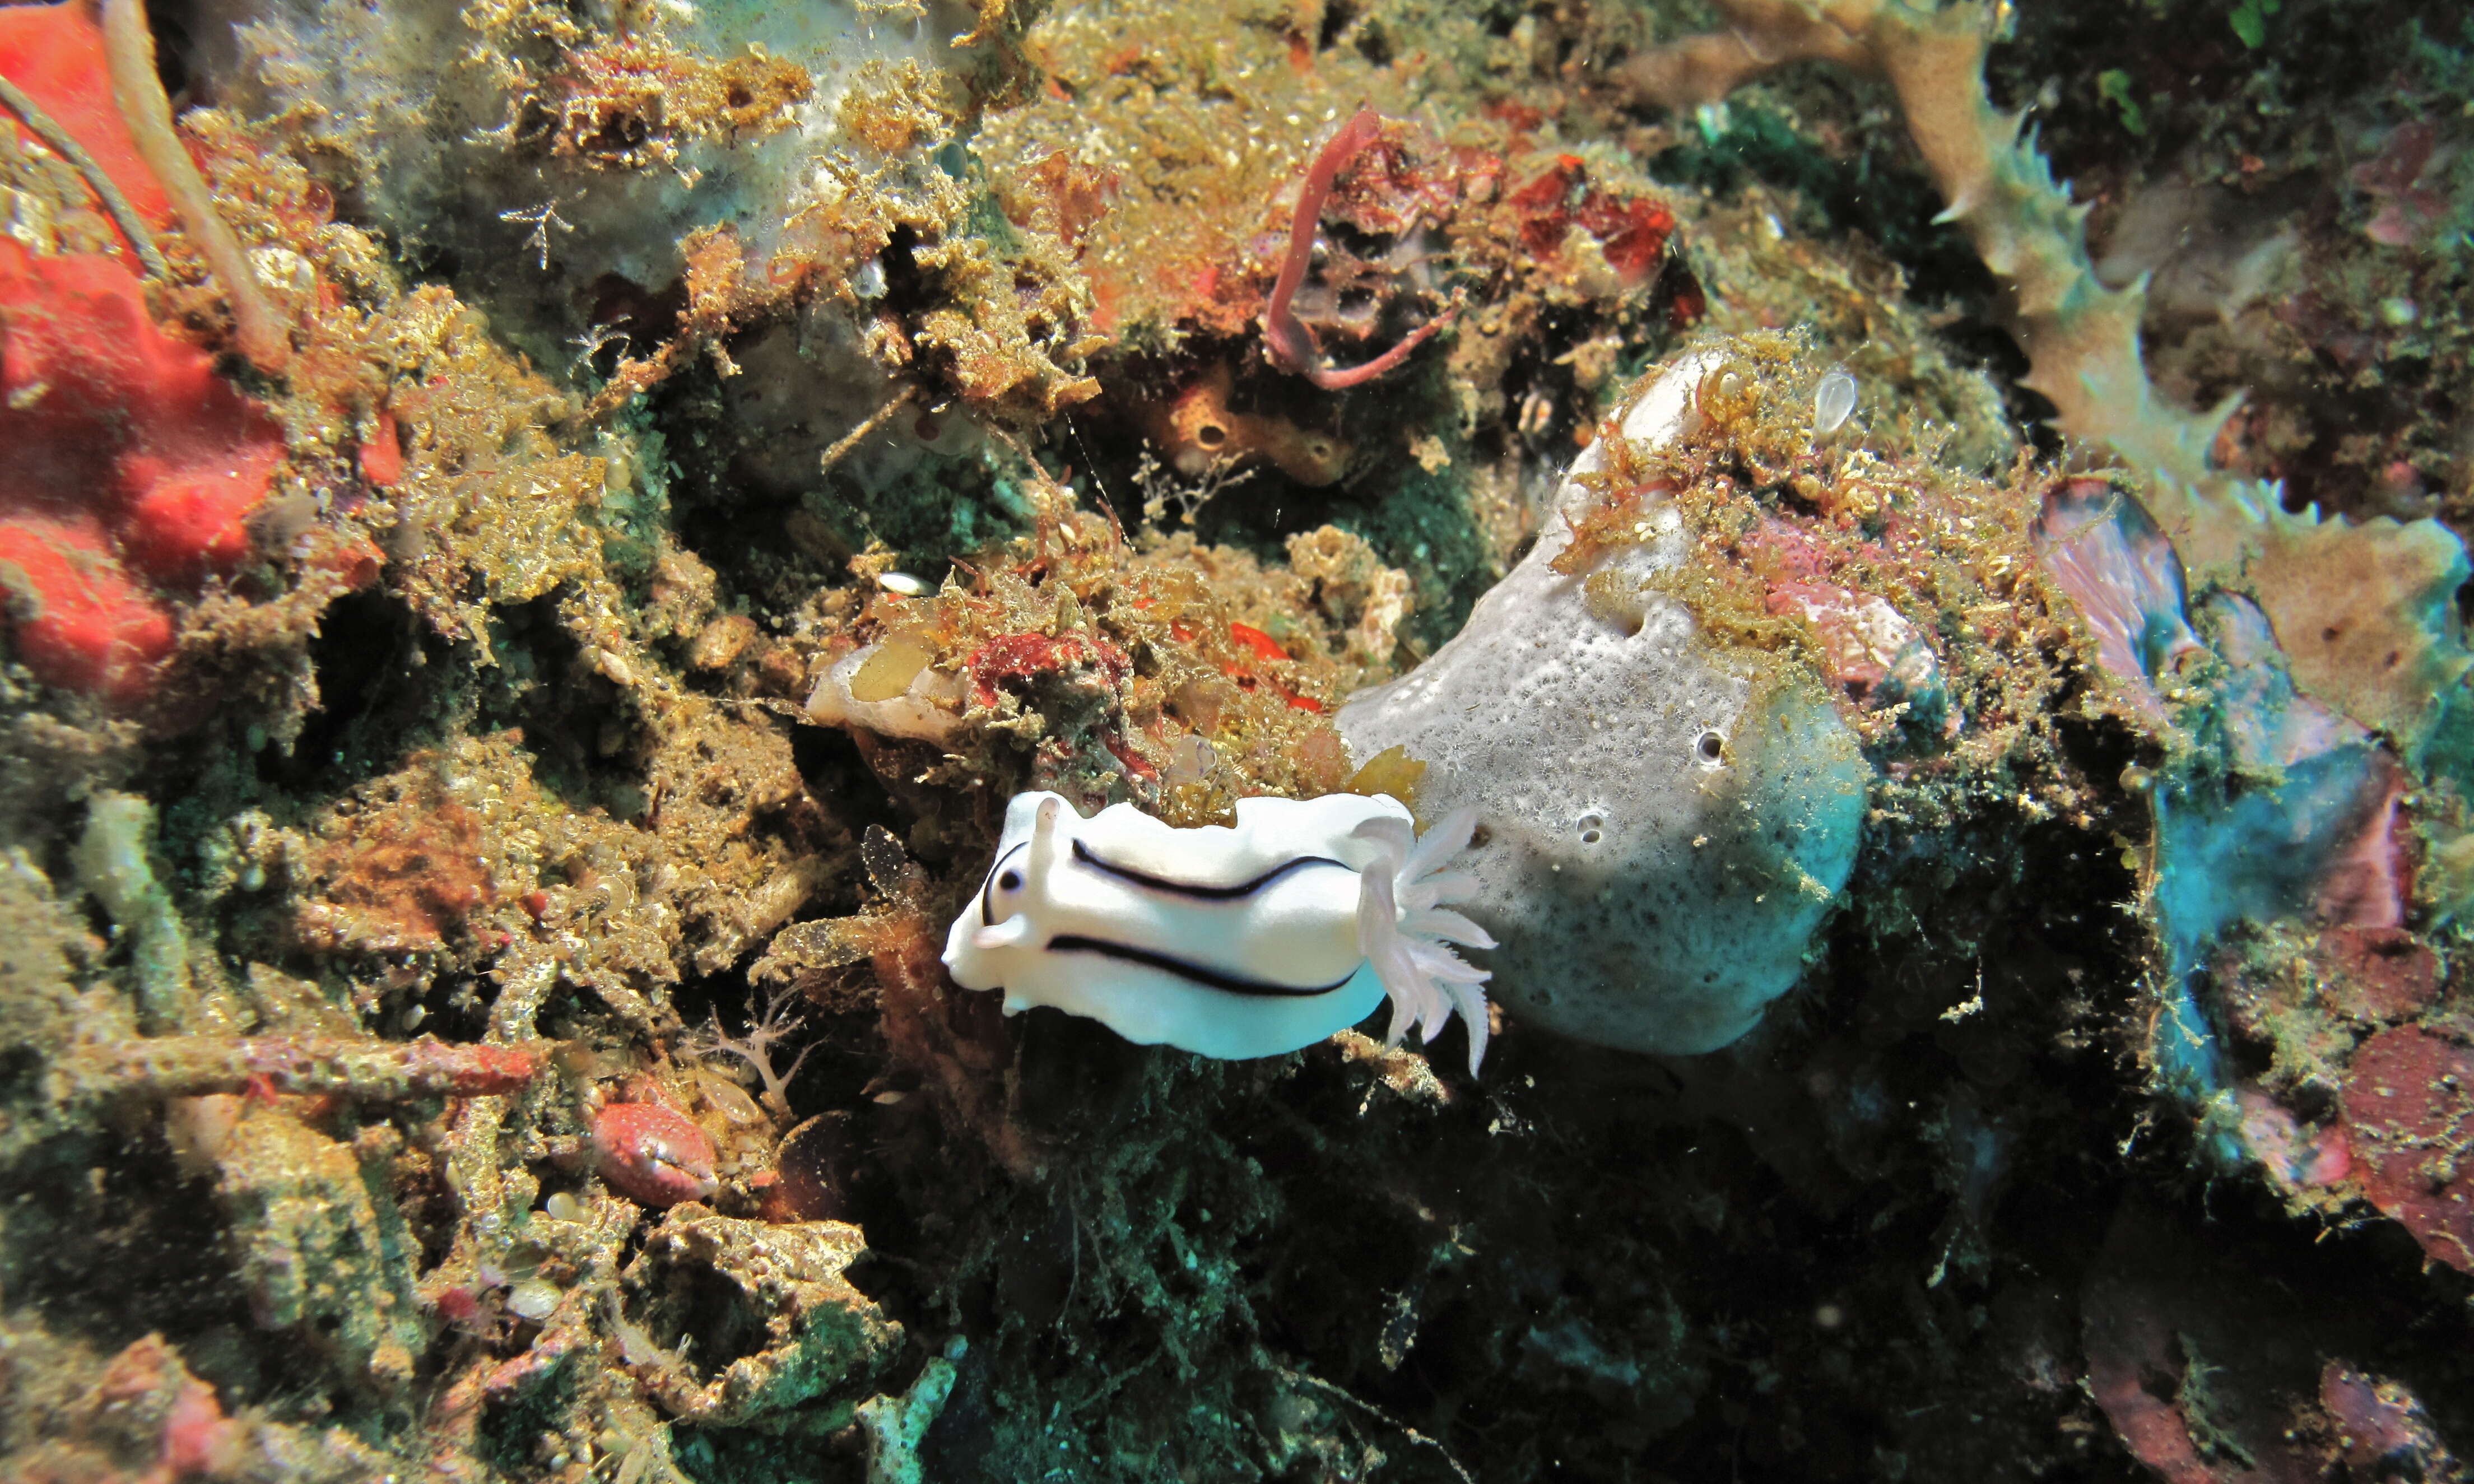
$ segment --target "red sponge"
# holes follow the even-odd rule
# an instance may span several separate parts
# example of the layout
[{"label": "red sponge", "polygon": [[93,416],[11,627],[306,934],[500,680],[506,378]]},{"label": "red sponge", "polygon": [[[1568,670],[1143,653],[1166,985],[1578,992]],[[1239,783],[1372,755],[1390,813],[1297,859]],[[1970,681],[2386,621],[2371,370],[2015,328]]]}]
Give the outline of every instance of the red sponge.
[{"label": "red sponge", "polygon": [[0,518],[0,587],[9,595],[18,650],[29,667],[49,683],[84,691],[124,708],[143,700],[151,689],[155,665],[172,648],[173,623],[149,592],[132,581],[109,552],[98,526],[36,517]]},{"label": "red sponge", "polygon": [[146,695],[152,665],[170,648],[172,626],[161,594],[193,590],[202,577],[234,565],[250,548],[245,518],[262,499],[286,454],[280,432],[262,407],[216,377],[209,356],[157,330],[137,280],[115,259],[90,255],[33,256],[13,240],[0,238],[0,584],[7,586],[20,655],[45,680],[132,705]]},{"label": "red sponge", "polygon": [[69,0],[65,4],[0,6],[0,75],[9,78],[81,146],[119,189],[139,216],[158,231],[172,223],[167,195],[138,154],[132,134],[112,102],[98,14],[86,0]]}]

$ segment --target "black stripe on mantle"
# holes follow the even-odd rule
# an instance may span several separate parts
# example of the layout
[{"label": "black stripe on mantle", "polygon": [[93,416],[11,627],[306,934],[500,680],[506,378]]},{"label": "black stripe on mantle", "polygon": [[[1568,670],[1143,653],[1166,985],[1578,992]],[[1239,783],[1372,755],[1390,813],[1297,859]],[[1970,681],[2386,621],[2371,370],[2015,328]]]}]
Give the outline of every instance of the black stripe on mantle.
[{"label": "black stripe on mantle", "polygon": [[1231,901],[1245,899],[1294,871],[1319,864],[1352,870],[1345,862],[1323,857],[1300,857],[1288,862],[1249,881],[1227,887],[1201,886],[1158,877],[1103,860],[1090,851],[1082,840],[1073,841],[1074,858],[1079,863],[1101,872],[1147,888],[1203,901]]},{"label": "black stripe on mantle", "polygon": [[1055,952],[1085,952],[1153,968],[1209,988],[1247,997],[1299,998],[1325,994],[1343,987],[1354,977],[1354,973],[1329,985],[1310,986],[1295,986],[1237,978],[1157,952],[1098,938],[1077,936],[1061,936],[1052,938],[1044,947]]}]

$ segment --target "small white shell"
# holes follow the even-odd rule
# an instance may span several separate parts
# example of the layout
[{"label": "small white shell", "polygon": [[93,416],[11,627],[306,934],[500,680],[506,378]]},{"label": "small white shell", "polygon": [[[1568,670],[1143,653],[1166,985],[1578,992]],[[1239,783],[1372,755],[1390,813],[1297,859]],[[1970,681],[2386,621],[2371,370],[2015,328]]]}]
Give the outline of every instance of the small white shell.
[{"label": "small white shell", "polygon": [[562,1296],[559,1288],[549,1280],[534,1277],[516,1282],[508,1291],[505,1302],[508,1310],[520,1318],[531,1321],[546,1320],[555,1309]]},{"label": "small white shell", "polygon": [[909,573],[898,572],[885,572],[878,575],[877,580],[880,586],[887,591],[902,596],[920,596],[931,591],[928,585],[923,579]]},{"label": "small white shell", "polygon": [[1855,409],[1857,399],[1857,385],[1854,377],[1842,369],[1833,369],[1821,378],[1815,389],[1813,429],[1815,437],[1827,437],[1844,425]]}]

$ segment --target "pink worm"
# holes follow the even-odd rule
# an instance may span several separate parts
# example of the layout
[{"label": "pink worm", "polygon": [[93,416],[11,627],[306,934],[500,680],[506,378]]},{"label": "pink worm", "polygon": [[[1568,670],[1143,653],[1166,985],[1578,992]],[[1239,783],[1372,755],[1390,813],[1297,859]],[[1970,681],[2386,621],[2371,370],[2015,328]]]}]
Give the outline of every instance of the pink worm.
[{"label": "pink worm", "polygon": [[1372,360],[1352,368],[1324,367],[1312,330],[1295,316],[1291,304],[1307,270],[1323,206],[1342,167],[1375,139],[1382,120],[1370,108],[1361,108],[1323,146],[1306,175],[1293,217],[1289,250],[1266,304],[1261,324],[1273,360],[1284,370],[1305,376],[1322,389],[1340,390],[1372,380],[1400,364],[1418,346],[1453,320],[1456,309],[1449,309],[1410,332],[1401,342]]}]

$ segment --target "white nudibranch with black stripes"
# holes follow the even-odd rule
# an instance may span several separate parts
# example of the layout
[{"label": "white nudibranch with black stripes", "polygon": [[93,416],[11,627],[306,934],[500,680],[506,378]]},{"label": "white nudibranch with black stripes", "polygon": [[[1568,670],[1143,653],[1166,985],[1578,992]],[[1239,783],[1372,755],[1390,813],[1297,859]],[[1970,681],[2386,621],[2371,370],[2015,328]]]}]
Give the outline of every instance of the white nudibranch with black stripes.
[{"label": "white nudibranch with black stripes", "polygon": [[1297,1050],[1357,1023],[1390,997],[1393,1044],[1413,1027],[1430,1042],[1457,1009],[1467,1032],[1472,1074],[1484,1054],[1489,1027],[1481,984],[1489,978],[1446,946],[1494,947],[1486,930],[1446,906],[1470,894],[1475,881],[1448,868],[1471,839],[1475,815],[1455,813],[1419,839],[1408,809],[1393,797],[1336,794],[1309,800],[1241,798],[1234,827],[1176,828],[1123,803],[1086,818],[1055,792],[1023,792],[1010,802],[994,862],[979,894],[951,927],[943,962],[965,989],[1004,989],[1007,1015],[1041,1004],[1100,1020],[1132,1042],[1169,1044],[1216,1058],[1260,1058]]}]

